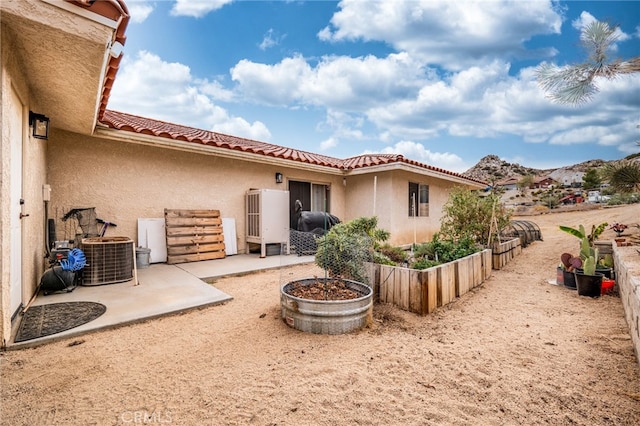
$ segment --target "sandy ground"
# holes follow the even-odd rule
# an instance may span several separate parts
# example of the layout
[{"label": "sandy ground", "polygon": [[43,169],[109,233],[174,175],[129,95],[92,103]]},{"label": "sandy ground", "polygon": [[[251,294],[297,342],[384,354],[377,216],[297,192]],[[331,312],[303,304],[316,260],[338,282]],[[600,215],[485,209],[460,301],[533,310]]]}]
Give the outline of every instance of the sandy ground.
[{"label": "sandy ground", "polygon": [[[577,239],[556,229],[558,224],[574,225],[607,222],[638,223],[639,205],[593,211],[526,217],[540,226],[544,240],[528,246],[519,257],[478,288],[430,316],[421,317],[386,306],[376,306],[373,325],[354,333],[337,336],[312,335],[288,328],[279,317],[279,284],[291,271],[286,269],[218,280],[214,285],[236,298],[226,304],[27,349],[0,353],[1,377],[2,425],[212,424],[301,425],[369,424],[374,425],[640,425],[640,374],[619,297],[614,294],[595,299],[579,297],[575,291],[552,285],[560,253],[577,246]],[[611,230],[602,239],[613,238]]]}]

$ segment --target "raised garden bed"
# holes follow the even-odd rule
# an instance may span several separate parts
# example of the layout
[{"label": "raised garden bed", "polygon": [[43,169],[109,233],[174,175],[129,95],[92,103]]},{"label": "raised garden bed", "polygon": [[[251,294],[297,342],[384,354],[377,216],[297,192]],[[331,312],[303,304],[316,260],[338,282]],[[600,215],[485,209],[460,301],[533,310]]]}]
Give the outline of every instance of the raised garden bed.
[{"label": "raised garden bed", "polygon": [[444,306],[479,285],[491,276],[492,266],[492,250],[487,249],[454,261],[423,270],[419,270],[369,263],[368,268],[369,281],[372,285],[375,297],[380,302],[393,304],[401,309],[422,315],[430,314],[438,307]]}]

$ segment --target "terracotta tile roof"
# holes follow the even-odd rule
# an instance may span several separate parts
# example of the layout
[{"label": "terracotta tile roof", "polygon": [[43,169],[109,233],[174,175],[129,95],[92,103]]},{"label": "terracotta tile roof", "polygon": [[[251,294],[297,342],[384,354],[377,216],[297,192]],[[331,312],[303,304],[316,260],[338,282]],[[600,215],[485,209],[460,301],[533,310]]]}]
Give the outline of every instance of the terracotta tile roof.
[{"label": "terracotta tile roof", "polygon": [[326,156],[293,149],[258,141],[195,128],[142,117],[110,110],[106,110],[101,123],[115,129],[156,136],[175,140],[224,148],[272,157],[291,160],[305,163],[337,168],[342,168],[342,160]]},{"label": "terracotta tile roof", "polygon": [[344,159],[340,159],[253,140],[166,122],[110,110],[106,110],[101,120],[102,124],[114,129],[192,143],[212,146],[288,160],[317,165],[344,170],[351,170],[379,165],[395,163],[403,163],[470,181],[477,184],[486,185],[485,182],[467,177],[463,175],[408,159],[398,154],[366,154]]},{"label": "terracotta tile roof", "polygon": [[[127,7],[123,0],[103,0],[99,1],[91,0],[64,0],[70,3],[112,20],[116,22],[117,24],[114,40],[124,46],[126,39],[125,33],[130,17]],[[99,108],[98,109],[98,121],[102,120],[119,66],[123,53],[116,57],[110,56],[105,74]]]}]

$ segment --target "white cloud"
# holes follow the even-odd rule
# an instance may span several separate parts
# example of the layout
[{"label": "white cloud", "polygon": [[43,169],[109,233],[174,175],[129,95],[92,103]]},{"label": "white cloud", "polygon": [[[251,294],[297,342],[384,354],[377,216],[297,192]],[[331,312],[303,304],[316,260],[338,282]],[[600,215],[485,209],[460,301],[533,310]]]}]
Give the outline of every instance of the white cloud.
[{"label": "white cloud", "polygon": [[300,98],[299,88],[301,84],[311,76],[312,69],[300,55],[284,59],[278,64],[270,65],[255,63],[248,60],[242,60],[230,70],[232,80],[238,82],[240,91],[248,98],[258,102],[275,105],[288,105]]},{"label": "white cloud", "polygon": [[343,108],[362,108],[369,105],[387,102],[391,99],[401,98],[419,89],[425,74],[422,64],[414,60],[406,53],[392,54],[385,58],[370,56],[359,58],[340,56],[322,58],[314,68],[300,55],[284,59],[275,65],[260,64],[243,59],[231,69],[231,76],[247,99],[256,102],[282,106],[297,102],[310,105],[339,106]]},{"label": "white cloud", "polygon": [[[390,147],[388,147],[377,153],[394,154],[401,154],[406,157],[428,165],[460,173],[467,170],[471,167],[463,161],[458,155],[450,153],[443,153],[433,152],[425,148],[422,144],[407,140],[401,141]],[[370,151],[366,151],[362,154],[370,154],[375,153]]]},{"label": "white cloud", "polygon": [[146,1],[137,1],[133,2],[128,2],[128,8],[132,23],[140,23],[144,22],[147,18],[153,11],[154,7]]},{"label": "white cloud", "polygon": [[337,146],[338,146],[339,142],[336,138],[332,137],[330,137],[320,143],[320,150],[322,151],[326,151]]},{"label": "white cloud", "polygon": [[258,47],[263,51],[275,46],[277,46],[284,37],[285,36],[278,36],[272,28],[267,31],[267,33],[263,36],[263,40],[259,43]]},{"label": "white cloud", "polygon": [[234,0],[176,0],[176,1],[170,13],[175,16],[186,16],[199,18],[204,16],[210,12],[221,8],[225,5],[232,2]]},{"label": "white cloud", "polygon": [[[421,140],[446,135],[471,138],[492,138],[507,135],[515,135],[530,143],[559,142],[578,143],[564,133],[578,126],[588,126],[595,120],[605,130],[638,107],[639,76],[634,75],[598,82],[601,90],[596,101],[577,110],[573,107],[555,104],[546,99],[536,81],[535,68],[526,68],[512,76],[510,64],[497,60],[443,75],[437,74],[406,53],[379,58],[369,56],[360,58],[324,57],[313,67],[301,56],[290,57],[272,65],[254,63],[247,60],[240,61],[230,72],[244,98],[255,102],[289,107],[293,105],[325,109],[328,117],[319,127],[345,143],[369,139],[392,141],[400,139]],[[628,138],[597,137],[601,132],[592,132],[586,141],[603,144],[624,143]],[[380,135],[371,134],[375,129]]]},{"label": "white cloud", "polygon": [[188,125],[257,140],[269,140],[271,135],[265,124],[257,120],[251,123],[241,117],[233,116],[225,109],[213,102],[217,99],[228,99],[232,96],[217,83],[193,78],[189,67],[183,64],[165,62],[158,56],[148,52],[140,52],[132,61],[125,56],[110,96],[109,108],[115,110],[180,124]]},{"label": "white cloud", "polygon": [[[406,51],[430,64],[438,64],[453,70],[502,56],[525,53],[524,42],[538,34],[558,34],[563,20],[553,1],[529,1],[525,2],[495,1],[468,2],[443,0],[379,1],[364,2],[357,0],[344,0],[339,4],[340,10],[333,15],[331,23],[317,34],[321,40],[334,42],[348,40],[379,41],[386,42],[400,51]],[[542,50],[540,54],[548,55],[550,51]]]}]

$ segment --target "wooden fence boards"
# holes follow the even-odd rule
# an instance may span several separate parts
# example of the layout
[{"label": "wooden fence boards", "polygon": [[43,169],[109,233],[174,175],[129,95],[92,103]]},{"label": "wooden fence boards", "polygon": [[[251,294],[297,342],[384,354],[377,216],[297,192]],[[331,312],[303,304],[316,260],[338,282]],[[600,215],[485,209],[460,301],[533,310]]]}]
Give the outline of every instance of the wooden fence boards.
[{"label": "wooden fence boards", "polygon": [[222,221],[219,210],[191,210],[165,209],[165,221],[167,240],[167,263],[172,264],[206,260],[225,258],[225,248]]}]

